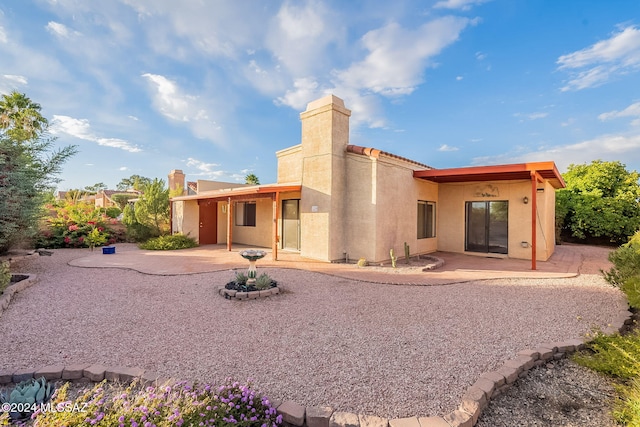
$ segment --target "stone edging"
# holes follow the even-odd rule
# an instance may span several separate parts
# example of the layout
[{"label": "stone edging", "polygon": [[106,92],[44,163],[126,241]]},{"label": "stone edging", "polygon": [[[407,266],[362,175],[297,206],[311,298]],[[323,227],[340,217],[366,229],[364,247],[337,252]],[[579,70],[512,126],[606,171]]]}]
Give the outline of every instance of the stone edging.
[{"label": "stone edging", "polygon": [[266,298],[280,293],[280,289],[276,286],[266,290],[253,291],[249,292],[241,292],[224,288],[220,288],[218,291],[219,294],[227,299],[240,300],[254,299],[261,298]]},{"label": "stone edging", "polygon": [[[37,276],[33,274],[21,274],[29,277],[25,279],[11,285],[6,288],[0,297],[0,317],[7,308],[14,294],[21,291],[34,284],[37,280]],[[15,274],[20,274],[18,273],[12,273]]]}]

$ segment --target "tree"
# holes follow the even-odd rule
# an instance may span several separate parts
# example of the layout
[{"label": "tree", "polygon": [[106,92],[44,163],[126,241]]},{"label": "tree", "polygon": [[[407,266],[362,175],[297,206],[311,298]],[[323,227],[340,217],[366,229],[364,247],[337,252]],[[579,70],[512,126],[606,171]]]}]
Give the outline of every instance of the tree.
[{"label": "tree", "polygon": [[51,150],[54,139],[45,137],[47,122],[40,114],[40,106],[23,95],[14,92],[9,96],[3,95],[0,106],[0,254],[5,252],[16,242],[32,236],[36,233],[41,213],[42,202],[54,184],[64,162],[78,151],[75,146],[68,146],[58,150]]},{"label": "tree", "polygon": [[143,187],[143,193],[135,204],[134,209],[137,222],[148,227],[153,227],[156,231],[158,235],[162,234],[162,230],[169,220],[169,189],[165,188],[165,184],[164,180],[155,178],[152,182]]},{"label": "tree", "polygon": [[107,189],[107,185],[102,182],[100,182],[89,186],[85,186],[84,190],[92,194],[94,194],[101,190],[103,190]]},{"label": "tree", "polygon": [[577,165],[571,164],[563,177],[567,185],[565,189],[558,190],[556,200],[556,214],[558,225],[578,239],[605,238],[614,243],[623,243],[640,228],[640,186],[639,181],[640,175],[637,171],[627,172],[625,165],[618,161],[608,162],[597,160],[587,164]]},{"label": "tree", "polygon": [[116,193],[111,196],[112,200],[117,203],[121,210],[125,211],[124,210],[129,201],[129,200],[140,197],[136,194],[126,193]]},{"label": "tree", "polygon": [[135,190],[140,191],[147,185],[151,183],[151,180],[152,179],[135,174],[127,178],[123,178],[117,185],[117,190],[120,191]]},{"label": "tree", "polygon": [[3,94],[0,100],[0,129],[3,129],[10,138],[19,141],[35,140],[48,128],[48,121],[40,114],[41,106],[31,100],[25,95],[14,90],[9,95]]},{"label": "tree", "polygon": [[254,185],[258,185],[260,184],[259,179],[255,174],[252,173],[245,176],[245,183],[248,184]]}]

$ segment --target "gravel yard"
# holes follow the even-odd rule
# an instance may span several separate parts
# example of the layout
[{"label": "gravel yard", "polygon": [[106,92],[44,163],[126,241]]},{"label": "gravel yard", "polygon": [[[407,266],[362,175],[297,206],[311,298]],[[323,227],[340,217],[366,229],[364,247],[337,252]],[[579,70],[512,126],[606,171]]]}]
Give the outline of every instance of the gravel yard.
[{"label": "gravel yard", "polygon": [[172,276],[158,276],[112,268],[79,268],[66,265],[69,260],[90,254],[84,250],[56,250],[52,257],[33,257],[16,263],[13,270],[39,274],[39,282],[17,295],[0,319],[0,334],[5,345],[0,353],[0,369],[39,367],[83,362],[140,367],[170,377],[198,381],[221,381],[230,376],[238,380],[252,379],[257,388],[276,400],[293,400],[305,406],[331,406],[337,410],[388,417],[443,415],[456,408],[464,391],[484,372],[496,368],[520,350],[548,341],[560,341],[580,336],[595,326],[605,327],[625,304],[622,294],[593,273],[570,279],[503,279],[438,286],[408,286],[365,283],[339,277],[291,269],[264,269],[285,289],[283,294],[263,300],[229,301],[219,296],[216,291],[234,276],[230,271]]}]

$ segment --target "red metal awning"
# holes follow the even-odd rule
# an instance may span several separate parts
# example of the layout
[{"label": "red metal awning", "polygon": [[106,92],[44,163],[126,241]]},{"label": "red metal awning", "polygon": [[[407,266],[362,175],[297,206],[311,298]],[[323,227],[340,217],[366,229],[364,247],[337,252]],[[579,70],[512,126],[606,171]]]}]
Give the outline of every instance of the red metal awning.
[{"label": "red metal awning", "polygon": [[510,164],[505,165],[485,166],[455,168],[443,169],[431,169],[414,171],[413,177],[423,179],[439,183],[449,183],[483,181],[522,180],[530,180],[532,172],[549,181],[554,188],[564,188],[566,185],[554,162],[534,162],[530,163]]}]

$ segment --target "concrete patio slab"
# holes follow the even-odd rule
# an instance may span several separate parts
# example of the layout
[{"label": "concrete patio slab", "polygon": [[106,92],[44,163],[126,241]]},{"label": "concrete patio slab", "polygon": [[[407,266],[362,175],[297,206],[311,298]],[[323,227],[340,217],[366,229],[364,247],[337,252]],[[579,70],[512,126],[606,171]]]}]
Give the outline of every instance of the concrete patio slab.
[{"label": "concrete patio slab", "polygon": [[[612,264],[603,261],[612,248],[567,244],[556,246],[556,251],[547,262],[537,262],[537,270],[532,271],[530,261],[526,260],[462,254],[445,252],[437,252],[431,255],[443,259],[446,264],[437,270],[425,271],[415,267],[407,268],[400,259],[396,269],[386,264],[360,268],[350,263],[329,263],[303,258],[297,253],[279,251],[279,260],[273,261],[269,255],[258,262],[259,267],[290,268],[318,272],[366,282],[402,284],[436,285],[478,280],[505,278],[557,278],[572,277],[582,274],[598,274],[601,269],[608,270]],[[224,245],[207,245],[196,248],[174,251],[152,251],[142,250],[133,244],[117,244],[115,254],[104,255],[99,251],[95,251],[86,256],[75,259],[69,262],[71,266],[90,268],[123,268],[154,275],[175,275],[202,273],[247,268],[247,263],[238,253],[247,248],[237,244],[233,251],[228,251]]]}]

